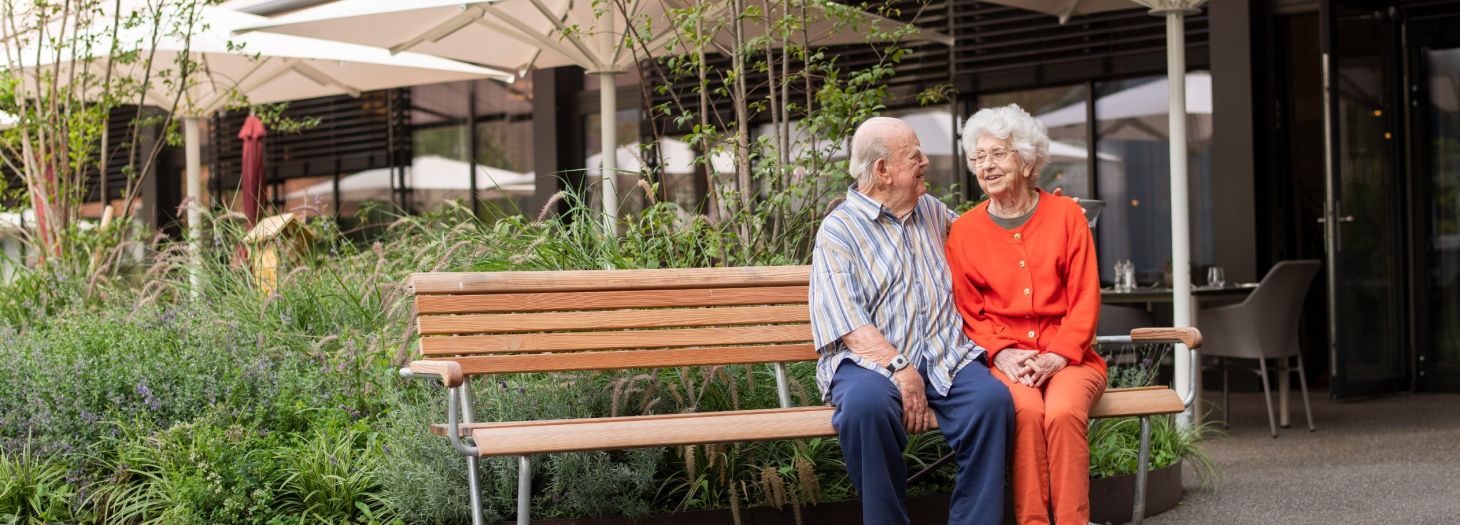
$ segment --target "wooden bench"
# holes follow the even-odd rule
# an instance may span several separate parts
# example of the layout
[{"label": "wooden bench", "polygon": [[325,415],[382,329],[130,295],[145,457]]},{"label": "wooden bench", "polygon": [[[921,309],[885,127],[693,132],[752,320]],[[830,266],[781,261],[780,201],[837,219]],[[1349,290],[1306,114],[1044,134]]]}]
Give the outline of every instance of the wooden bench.
[{"label": "wooden bench", "polygon": [[[449,439],[455,449],[467,457],[474,524],[482,521],[476,462],[482,456],[519,456],[518,523],[528,523],[531,454],[835,436],[831,406],[792,407],[784,363],[818,359],[811,340],[807,302],[809,266],[731,268],[481,273],[417,273],[411,277],[422,358],[401,370],[402,376],[439,378],[448,389],[447,422],[430,430]],[[471,378],[495,374],[766,364],[774,367],[780,408],[736,411],[541,421],[474,422],[469,401]],[[1093,409],[1091,418],[1141,416],[1143,427],[1139,480],[1144,479],[1148,444],[1145,416],[1183,412],[1182,397],[1163,387],[1108,390]],[[1104,342],[1183,343],[1194,348],[1200,344],[1200,334],[1192,329],[1139,329],[1128,336],[1100,339]],[[1141,518],[1144,494],[1137,494],[1136,522]]]}]

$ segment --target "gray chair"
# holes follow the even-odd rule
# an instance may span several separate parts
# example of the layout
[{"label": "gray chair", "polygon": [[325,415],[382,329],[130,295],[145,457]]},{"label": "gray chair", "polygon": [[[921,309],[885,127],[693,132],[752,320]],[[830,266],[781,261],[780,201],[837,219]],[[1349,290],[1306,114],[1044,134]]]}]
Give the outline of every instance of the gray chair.
[{"label": "gray chair", "polygon": [[[1217,357],[1223,376],[1223,423],[1229,420],[1228,359],[1256,360],[1259,367],[1246,369],[1259,373],[1262,383],[1272,437],[1278,437],[1267,370],[1267,360],[1276,359],[1280,374],[1296,372],[1299,378],[1309,430],[1314,430],[1301,354],[1298,343],[1298,324],[1307,292],[1322,264],[1318,260],[1281,261],[1271,269],[1256,289],[1242,303],[1200,310],[1199,325],[1205,340],[1200,355]],[[1296,358],[1296,370],[1289,369],[1291,358]]]},{"label": "gray chair", "polygon": [[1132,329],[1156,326],[1151,313],[1144,309],[1103,304],[1101,306],[1096,334],[1101,335],[1128,335]]}]

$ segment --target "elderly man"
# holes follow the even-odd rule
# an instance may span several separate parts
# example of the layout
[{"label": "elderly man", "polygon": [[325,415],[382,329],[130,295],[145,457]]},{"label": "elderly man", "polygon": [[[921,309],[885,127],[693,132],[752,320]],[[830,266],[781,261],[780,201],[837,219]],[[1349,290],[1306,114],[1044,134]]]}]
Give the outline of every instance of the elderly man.
[{"label": "elderly man", "polygon": [[925,195],[923,174],[928,162],[912,129],[899,119],[873,118],[860,126],[853,137],[850,172],[856,180],[843,203],[826,217],[815,240],[809,301],[814,340],[820,356],[816,378],[825,398],[837,407],[833,417],[850,477],[862,497],[863,519],[866,524],[908,524],[905,487],[906,469],[901,454],[910,434],[931,429],[935,418],[955,454],[958,467],[950,508],[950,524],[997,524],[1002,522],[1005,467],[1014,415],[1011,397],[1006,387],[989,374],[982,349],[967,338],[953,300],[944,244],[954,214],[935,198]]}]

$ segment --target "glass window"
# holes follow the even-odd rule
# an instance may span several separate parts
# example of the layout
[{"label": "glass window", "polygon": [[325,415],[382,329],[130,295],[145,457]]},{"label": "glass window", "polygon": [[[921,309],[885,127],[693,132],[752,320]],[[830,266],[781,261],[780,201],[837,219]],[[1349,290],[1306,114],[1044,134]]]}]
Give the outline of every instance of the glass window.
[{"label": "glass window", "polygon": [[[1171,249],[1169,128],[1168,123],[1168,82],[1165,76],[1096,83],[1097,148],[1099,159],[1097,197],[1107,202],[1098,225],[1098,249],[1102,280],[1113,281],[1113,263],[1118,260],[1134,261],[1139,282],[1157,281],[1169,270]],[[1187,145],[1191,260],[1196,263],[1213,260],[1212,229],[1213,222],[1211,158],[1211,75],[1205,71],[1187,74]]]},{"label": "glass window", "polygon": [[[472,159],[476,159],[475,182],[483,216],[520,213],[534,192],[532,110],[530,98],[520,86],[509,86],[498,82],[482,80],[429,85],[414,88],[412,93],[413,159],[406,178],[416,211],[438,209],[451,200],[467,207],[471,207]],[[475,110],[475,119],[468,118]]]},{"label": "glass window", "polygon": [[[646,169],[644,160],[646,156],[645,146],[640,143],[640,110],[636,109],[618,109],[615,116],[617,148],[615,160],[617,165],[616,188],[619,199],[619,217],[642,210],[646,202],[644,190],[637,185]],[[600,115],[596,112],[585,116],[585,157],[587,166],[588,202],[596,209],[601,209],[601,192],[602,139],[600,129]]]},{"label": "glass window", "polygon": [[[1090,185],[1087,109],[1087,89],[1085,83],[1076,85],[1056,87],[980,96],[978,105],[982,108],[1017,104],[1047,126],[1050,139],[1050,160],[1041,170],[1039,186],[1047,190],[1062,188],[1065,194],[1086,198],[1093,198]],[[963,161],[959,168],[966,171],[967,165]]]}]

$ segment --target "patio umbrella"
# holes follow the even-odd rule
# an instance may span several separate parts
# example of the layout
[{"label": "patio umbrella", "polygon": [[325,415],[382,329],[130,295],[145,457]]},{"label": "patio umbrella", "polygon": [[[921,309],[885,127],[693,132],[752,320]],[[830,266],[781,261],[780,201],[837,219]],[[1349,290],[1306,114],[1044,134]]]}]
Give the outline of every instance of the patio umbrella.
[{"label": "patio umbrella", "polygon": [[[466,161],[451,159],[435,155],[415,157],[406,174],[407,184],[416,191],[468,192],[473,188],[470,180],[459,175],[463,172],[469,172],[470,164]],[[476,186],[477,191],[495,191],[505,195],[521,195],[533,192],[535,176],[530,173],[521,173],[477,164],[475,168]],[[365,200],[381,196],[388,196],[393,187],[393,174],[390,168],[375,168],[340,177],[339,190],[342,195],[350,194],[352,199]],[[285,199],[302,199],[317,195],[331,194],[334,189],[334,181],[326,181],[286,194]]]},{"label": "patio umbrella", "polygon": [[[101,56],[86,65],[97,78],[111,64],[116,78],[160,76],[159,68],[177,64],[180,53],[186,52],[200,75],[178,92],[178,81],[149,83],[154,88],[142,94],[148,104],[171,108],[178,99],[178,114],[182,115],[185,146],[186,185],[194,290],[200,284],[198,239],[201,235],[201,141],[197,119],[227,107],[239,94],[258,104],[344,94],[358,96],[361,92],[411,85],[483,78],[512,79],[512,74],[438,57],[409,53],[397,53],[365,46],[286,35],[262,34],[233,37],[233,30],[247,25],[263,23],[266,18],[217,7],[203,7],[189,39],[166,35],[154,42],[153,27],[147,24],[119,28],[115,37],[121,49],[146,49],[153,54],[153,64],[131,59],[113,61]],[[113,36],[107,28],[96,28],[92,33],[96,49],[110,49]],[[185,23],[184,13],[166,13],[162,25]],[[56,57],[53,48],[20,53],[22,57]],[[143,7],[136,2],[124,2],[121,9],[131,11]],[[20,62],[21,67],[54,66],[54,61],[36,64]]]},{"label": "patio umbrella", "polygon": [[249,227],[255,226],[260,209],[264,179],[264,161],[263,138],[268,134],[262,122],[255,115],[248,115],[237,137],[243,141],[242,158],[242,186],[244,213]]},{"label": "patio umbrella", "polygon": [[[633,66],[637,56],[624,43],[626,20],[635,20],[643,30],[651,31],[641,50],[659,54],[676,34],[668,9],[687,6],[690,0],[626,0],[626,14],[611,6],[585,0],[426,0],[411,2],[383,2],[371,0],[343,0],[286,15],[241,31],[259,31],[312,37],[387,48],[394,52],[412,51],[511,70],[577,65],[600,78],[600,123],[602,152],[618,149],[614,117],[617,104],[614,77]],[[863,42],[867,31],[840,31],[847,19],[885,31],[900,28],[905,24],[824,0],[795,0],[803,3],[817,21],[808,25],[809,41],[822,45]],[[606,229],[612,229],[618,206],[614,177],[617,171],[617,155],[605,153],[602,157],[602,198]],[[715,0],[705,18],[723,19],[733,14],[729,1]],[[951,44],[951,37],[923,30],[911,38]],[[747,4],[765,7],[766,0],[744,0]]]},{"label": "patio umbrella", "polygon": [[[1133,3],[1149,8],[1151,14],[1166,18],[1169,95],[1168,99],[1172,233],[1173,309],[1173,326],[1190,327],[1192,307],[1190,268],[1186,114],[1186,74],[1184,20],[1185,15],[1198,13],[1205,0],[985,0],[990,2],[1059,16],[1062,23],[1072,15],[1131,8]],[[1195,393],[1190,363],[1194,357],[1188,352],[1176,352],[1174,387],[1189,400]]]}]

